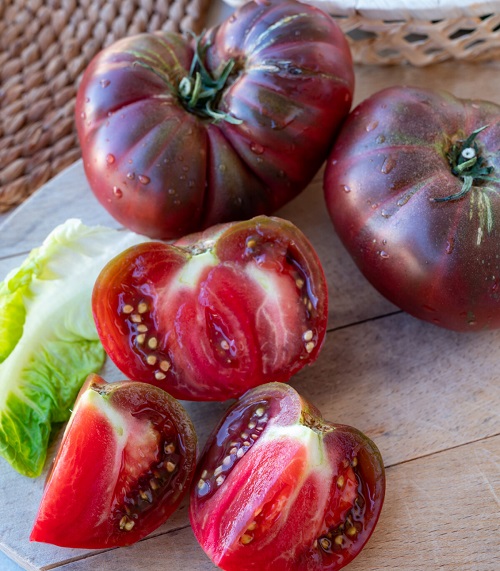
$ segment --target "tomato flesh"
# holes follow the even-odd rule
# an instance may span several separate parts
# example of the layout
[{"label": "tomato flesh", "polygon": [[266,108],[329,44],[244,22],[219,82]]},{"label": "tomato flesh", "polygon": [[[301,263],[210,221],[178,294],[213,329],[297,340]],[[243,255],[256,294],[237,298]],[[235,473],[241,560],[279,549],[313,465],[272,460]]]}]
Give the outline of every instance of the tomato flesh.
[{"label": "tomato flesh", "polygon": [[129,381],[108,384],[96,375],[91,375],[81,390],[48,479],[30,540],[64,546],[90,549],[130,545],[150,533],[165,521],[177,507],[188,489],[194,472],[196,459],[196,437],[193,426],[182,406],[161,389]]},{"label": "tomato flesh", "polygon": [[195,534],[202,547],[215,564],[227,571],[276,568],[285,571],[339,570],[357,555],[373,532],[382,507],[385,489],[384,469],[379,451],[369,439],[354,428],[329,423],[288,384],[269,383],[250,390],[234,404],[209,439],[198,465],[191,492],[190,519]]},{"label": "tomato flesh", "polygon": [[152,242],[128,250],[110,262],[97,279],[93,296],[93,310],[98,332],[108,354],[127,377],[157,385],[176,397],[189,400],[223,400],[243,394],[248,388],[270,381],[285,382],[296,372],[316,359],[325,336],[328,306],[326,282],[320,261],[306,237],[291,223],[276,218],[258,217],[249,221],[220,226],[185,238],[174,245]]}]

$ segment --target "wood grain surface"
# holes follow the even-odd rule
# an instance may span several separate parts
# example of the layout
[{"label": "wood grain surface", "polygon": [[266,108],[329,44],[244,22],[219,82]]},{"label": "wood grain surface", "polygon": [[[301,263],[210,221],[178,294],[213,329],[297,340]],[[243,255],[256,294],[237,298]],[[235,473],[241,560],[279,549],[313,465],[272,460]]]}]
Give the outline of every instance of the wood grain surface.
[{"label": "wood grain surface", "polygon": [[[277,214],[294,222],[305,232],[319,253],[329,284],[330,300],[329,333],[318,361],[295,377],[291,383],[332,421],[354,425],[374,439],[381,451],[387,468],[387,497],[378,528],[360,556],[346,568],[350,571],[499,571],[500,559],[500,331],[475,334],[460,334],[446,331],[408,316],[383,299],[361,276],[337,239],[324,208],[321,171],[306,191]],[[28,537],[42,493],[44,477],[32,480],[20,476],[0,459],[0,548],[25,569],[77,571],[90,570],[150,571],[167,568],[207,571],[215,568],[200,549],[189,526],[186,501],[166,524],[146,539],[129,548],[93,552],[29,543]],[[95,201],[85,180],[81,163],[76,164],[48,183],[16,211],[0,221],[0,279],[23,259],[28,251],[39,244],[56,225],[73,216],[89,224],[117,225]],[[413,84],[447,89],[462,97],[476,97],[479,85],[481,98],[500,102],[499,62],[487,64],[444,64],[429,68],[357,68],[356,103],[389,84]],[[184,403],[193,419],[202,444],[228,405],[224,403]],[[109,381],[122,378],[109,362],[103,374]]]}]

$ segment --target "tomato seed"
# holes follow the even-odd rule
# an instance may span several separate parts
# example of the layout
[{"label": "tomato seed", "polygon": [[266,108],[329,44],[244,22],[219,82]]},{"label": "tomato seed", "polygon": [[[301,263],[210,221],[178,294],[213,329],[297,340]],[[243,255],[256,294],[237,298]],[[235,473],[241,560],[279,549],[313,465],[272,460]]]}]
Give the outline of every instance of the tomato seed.
[{"label": "tomato seed", "polygon": [[303,335],[303,339],[307,342],[312,340],[313,336],[313,331],[311,330],[307,330]]},{"label": "tomato seed", "polygon": [[132,314],[131,317],[131,321],[135,323],[141,323],[142,321],[142,317],[138,314]]},{"label": "tomato seed", "polygon": [[149,365],[155,365],[157,360],[157,357],[153,355],[148,355],[146,360]]},{"label": "tomato seed", "polygon": [[145,302],[141,302],[138,304],[138,308],[137,308],[139,313],[142,314],[148,311],[148,306]]},{"label": "tomato seed", "polygon": [[123,313],[128,314],[132,313],[134,310],[133,306],[132,306],[128,304],[124,305],[122,309]]},{"label": "tomato seed", "polygon": [[170,365],[171,366],[169,362],[165,360],[164,360],[160,362],[160,369],[161,369],[165,372],[166,372],[170,369]]},{"label": "tomato seed", "polygon": [[148,341],[148,347],[151,349],[156,349],[158,344],[158,342],[156,338],[155,337],[151,337]]},{"label": "tomato seed", "polygon": [[242,544],[245,545],[249,544],[253,539],[253,537],[247,534],[243,534],[240,541],[241,541]]},{"label": "tomato seed", "polygon": [[324,537],[322,538],[321,538],[319,542],[323,550],[327,551],[328,550],[331,548],[331,542],[328,538]]},{"label": "tomato seed", "polygon": [[138,335],[136,339],[138,344],[143,345],[145,341],[145,335],[146,334],[142,333]]},{"label": "tomato seed", "polygon": [[166,467],[168,472],[171,473],[175,470],[176,466],[174,463],[169,461],[168,463],[167,461]]},{"label": "tomato seed", "polygon": [[166,377],[167,376],[163,373],[159,371],[155,373],[155,378],[158,380],[164,380]]},{"label": "tomato seed", "polygon": [[148,331],[148,327],[147,326],[143,324],[139,324],[137,328],[137,331],[142,332],[146,332]]},{"label": "tomato seed", "polygon": [[175,453],[175,444],[171,443],[167,444],[169,445],[165,445],[164,449],[166,454],[172,454],[174,451]]}]

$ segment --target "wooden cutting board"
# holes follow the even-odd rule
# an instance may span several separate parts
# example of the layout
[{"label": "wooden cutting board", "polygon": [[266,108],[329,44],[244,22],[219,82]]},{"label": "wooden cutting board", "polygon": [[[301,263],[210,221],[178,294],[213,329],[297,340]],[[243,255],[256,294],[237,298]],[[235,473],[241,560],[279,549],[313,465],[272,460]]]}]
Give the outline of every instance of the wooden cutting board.
[{"label": "wooden cutting board", "polygon": [[[329,334],[318,362],[292,379],[292,384],[332,421],[354,425],[371,437],[380,448],[387,468],[387,499],[378,527],[364,550],[347,569],[351,571],[499,571],[500,559],[500,331],[467,335],[443,330],[405,315],[381,297],[362,277],[336,238],[324,206],[320,173],[306,191],[277,214],[297,224],[312,241],[324,265],[330,292]],[[33,480],[21,477],[0,459],[0,549],[27,570],[102,571],[154,571],[165,568],[207,571],[215,568],[205,556],[191,532],[185,502],[172,519],[146,539],[129,548],[91,552],[29,543],[28,537],[42,493],[44,477]],[[0,224],[0,279],[56,226],[70,217],[80,217],[85,223],[117,226],[91,195],[79,162],[50,182]],[[402,83],[445,88],[462,97],[480,97],[500,102],[500,63],[475,65],[452,63],[424,69],[408,68],[357,68],[356,103],[385,86]],[[223,403],[184,403],[196,426],[201,445],[227,406]],[[110,381],[121,377],[109,363],[103,373]]]}]

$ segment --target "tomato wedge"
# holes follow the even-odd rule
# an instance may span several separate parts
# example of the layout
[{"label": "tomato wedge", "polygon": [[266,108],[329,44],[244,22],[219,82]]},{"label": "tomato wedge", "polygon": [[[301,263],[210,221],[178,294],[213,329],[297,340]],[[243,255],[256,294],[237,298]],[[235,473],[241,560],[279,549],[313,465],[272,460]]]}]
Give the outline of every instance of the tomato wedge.
[{"label": "tomato wedge", "polygon": [[282,571],[336,571],[346,565],[360,552],[375,528],[383,503],[385,492],[385,476],[381,455],[374,443],[355,428],[325,421],[317,409],[306,401],[288,384],[270,383],[248,391],[228,412],[208,441],[198,466],[191,493],[190,518],[194,532],[203,549],[216,565],[227,571],[242,571],[258,569],[276,569]]},{"label": "tomato wedge", "polygon": [[189,417],[180,404],[163,390],[143,383],[125,381],[107,384],[99,375],[90,375],[81,390],[48,479],[30,539],[65,547],[93,549],[129,545],[148,535],[164,522],[175,510],[188,490],[196,465],[196,435]]},{"label": "tomato wedge", "polygon": [[303,233],[291,223],[280,219],[261,216],[248,221],[219,226],[185,238],[175,244],[150,242],[128,249],[105,266],[95,285],[93,297],[93,312],[100,338],[109,356],[128,378],[157,385],[177,398],[192,400],[222,400],[239,396],[250,388],[269,381],[286,382],[296,372],[316,359],[325,336],[328,304],[326,282],[319,258]]}]

